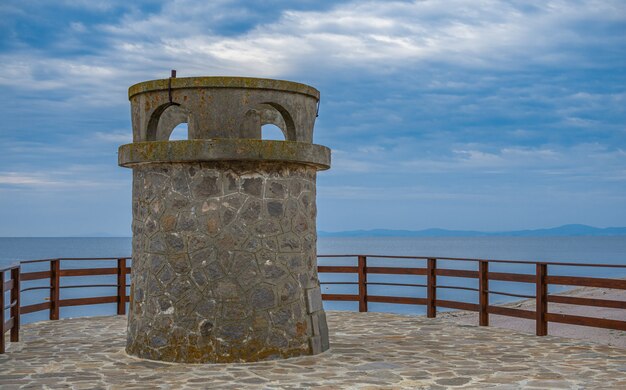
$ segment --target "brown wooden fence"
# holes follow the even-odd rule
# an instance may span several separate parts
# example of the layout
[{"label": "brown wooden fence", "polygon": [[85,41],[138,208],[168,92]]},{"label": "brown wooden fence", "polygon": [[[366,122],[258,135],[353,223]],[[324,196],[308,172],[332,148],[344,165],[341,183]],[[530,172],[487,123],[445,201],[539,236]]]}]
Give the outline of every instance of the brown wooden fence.
[{"label": "brown wooden fence", "polygon": [[[113,303],[117,303],[117,315],[124,315],[126,311],[126,302],[130,299],[126,294],[126,275],[130,274],[131,268],[127,266],[127,258],[59,258],[55,259],[29,260],[7,268],[0,269],[0,291],[10,291],[10,305],[5,305],[4,292],[0,301],[0,354],[5,352],[5,333],[11,331],[11,342],[19,342],[20,316],[31,313],[48,310],[50,320],[59,320],[60,307]],[[95,287],[114,287],[118,290],[116,295],[84,298],[60,299],[60,293],[61,289],[88,288]],[[101,276],[102,275],[117,275],[116,283],[106,284],[61,284],[61,277]],[[117,267],[97,268],[74,268],[62,269],[61,261],[98,261],[117,262]],[[49,296],[45,301],[24,306],[20,305],[21,295],[35,290],[45,290],[49,291]],[[36,263],[50,263],[47,271],[22,272],[23,266]],[[21,283],[36,280],[48,280],[48,285],[24,288],[20,288]],[[6,310],[10,308],[10,314],[5,322]],[[6,275],[10,271],[10,276],[7,281]]]},{"label": "brown wooden fence", "polygon": [[[626,331],[626,321],[553,313],[548,312],[548,303],[556,303],[622,309],[626,309],[626,301],[586,298],[548,294],[548,285],[597,287],[626,290],[626,280],[620,279],[554,275],[549,273],[549,269],[565,266],[595,268],[617,268],[626,269],[626,265],[515,261],[509,260],[483,260],[463,258],[442,258],[372,255],[320,255],[319,258],[352,258],[357,261],[354,266],[322,265],[317,268],[320,273],[356,274],[356,282],[322,282],[321,285],[353,285],[358,287],[358,294],[323,294],[322,298],[327,301],[357,301],[360,312],[368,312],[368,303],[382,303],[420,305],[426,306],[427,317],[435,318],[438,307],[478,312],[479,326],[489,326],[489,314],[509,316],[533,320],[536,322],[536,335],[541,336],[548,335],[548,322],[553,322]],[[49,310],[49,320],[58,320],[60,307],[113,303],[117,304],[117,315],[125,315],[128,302],[126,276],[132,274],[126,258],[62,258],[24,261],[17,265],[0,269],[0,290],[2,294],[0,301],[0,354],[5,352],[5,334],[10,331],[10,342],[19,342],[20,315]],[[368,285],[426,288],[425,297],[407,297],[374,295],[368,294]],[[116,287],[117,295],[83,298],[60,299],[61,288]],[[491,294],[536,300],[535,311],[490,305],[489,299]],[[489,286],[489,281],[502,281],[535,284],[535,295],[527,295],[491,290]],[[437,299],[437,289],[456,289],[478,292],[478,300],[474,303]],[[102,275],[116,275],[116,284],[61,284],[61,277],[101,276]],[[426,284],[368,281],[368,275],[418,275],[426,277]],[[113,261],[117,263],[116,267],[98,268],[62,269],[61,261]],[[490,272],[490,264],[525,264],[535,267],[535,274]],[[368,258],[393,260],[397,259],[421,261],[426,265],[421,267],[368,266]],[[479,288],[437,284],[437,276],[447,277],[477,279]],[[20,306],[21,295],[33,290],[47,290],[50,297],[42,302]],[[477,263],[477,270],[448,269],[437,266],[440,260]],[[22,266],[34,263],[50,263],[47,271],[22,272]],[[21,288],[21,281],[48,280],[47,286]],[[5,295],[10,292],[9,304],[5,305]]]}]

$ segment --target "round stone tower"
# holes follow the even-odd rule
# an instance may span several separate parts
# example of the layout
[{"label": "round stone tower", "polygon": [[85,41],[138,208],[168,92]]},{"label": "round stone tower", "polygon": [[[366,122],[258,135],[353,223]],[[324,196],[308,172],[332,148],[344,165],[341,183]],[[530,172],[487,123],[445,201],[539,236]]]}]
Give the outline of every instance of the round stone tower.
[{"label": "round stone tower", "polygon": [[[316,172],[330,168],[330,149],[311,143],[320,92],[309,86],[288,81],[234,77],[171,78],[137,83],[128,90],[132,111],[133,142],[119,147],[119,166],[133,168],[133,251],[131,298],[126,352],[139,357],[174,362],[247,362],[321,353],[329,347],[327,328],[317,273],[316,244]],[[261,126],[272,123],[282,130],[286,141],[261,140]],[[173,129],[180,123],[188,123],[188,140],[168,141]]]}]

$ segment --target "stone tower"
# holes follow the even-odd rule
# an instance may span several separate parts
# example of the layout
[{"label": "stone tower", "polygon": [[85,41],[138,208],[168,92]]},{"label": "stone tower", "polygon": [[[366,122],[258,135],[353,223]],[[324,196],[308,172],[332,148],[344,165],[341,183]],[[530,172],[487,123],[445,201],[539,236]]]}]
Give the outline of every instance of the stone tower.
[{"label": "stone tower", "polygon": [[[133,168],[133,250],[131,300],[128,328],[127,352],[138,357],[175,362],[247,362],[321,353],[329,347],[326,319],[322,304],[317,271],[316,246],[316,173],[330,167],[330,149],[311,143],[320,92],[308,85],[278,80],[230,77],[171,78],[134,84],[129,90],[132,114],[133,142],[119,147],[119,166]],[[286,141],[261,140],[261,127],[272,123],[282,130]],[[173,129],[180,123],[188,123],[188,140],[168,141]]]}]

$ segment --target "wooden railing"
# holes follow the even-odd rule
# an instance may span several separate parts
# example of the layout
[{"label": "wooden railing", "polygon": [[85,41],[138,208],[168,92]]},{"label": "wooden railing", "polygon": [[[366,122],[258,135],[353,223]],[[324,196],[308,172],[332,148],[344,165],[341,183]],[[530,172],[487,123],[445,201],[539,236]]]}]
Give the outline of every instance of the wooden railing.
[{"label": "wooden railing", "polygon": [[[617,268],[626,269],[626,265],[515,261],[507,260],[483,260],[463,258],[443,258],[375,255],[320,255],[319,258],[354,258],[357,265],[318,265],[318,273],[343,274],[356,274],[356,281],[322,281],[321,285],[352,285],[358,287],[356,294],[323,294],[322,298],[327,301],[356,301],[360,312],[368,312],[368,303],[381,303],[419,305],[425,306],[427,318],[435,318],[438,308],[444,308],[474,311],[478,313],[479,325],[488,327],[490,314],[516,317],[536,321],[536,334],[540,336],[548,335],[548,322],[553,322],[626,331],[626,321],[548,312],[548,303],[591,306],[607,308],[626,309],[626,301],[555,295],[548,295],[548,285],[593,287],[626,290],[626,280],[620,279],[555,275],[549,273],[549,269],[565,266],[596,268]],[[118,315],[124,315],[129,297],[126,293],[127,287],[127,275],[132,274],[126,258],[59,258],[24,261],[20,264],[0,269],[0,354],[5,352],[5,334],[10,331],[10,342],[19,341],[21,315],[48,310],[50,320],[58,320],[61,307],[115,303]],[[61,299],[60,290],[66,289],[96,287],[116,288],[117,295],[81,298]],[[425,289],[424,297],[410,297],[368,294],[368,286],[410,287]],[[535,311],[493,305],[489,303],[490,294],[535,300]],[[501,281],[534,284],[535,295],[526,295],[489,289],[489,281]],[[437,297],[437,289],[455,289],[478,292],[477,302],[442,300]],[[106,284],[62,284],[61,278],[103,275],[116,276],[116,283]],[[416,275],[425,277],[426,283],[405,283],[368,281],[368,275]],[[399,260],[421,261],[425,263],[423,267],[368,266],[368,258]],[[534,274],[499,272],[490,272],[490,264],[525,264],[535,268]],[[117,266],[102,268],[61,268],[62,261],[115,261]],[[444,277],[474,279],[478,281],[478,288],[437,284],[437,276]],[[50,296],[42,302],[21,306],[22,294],[37,290],[47,290]],[[438,266],[438,261],[474,262],[476,270],[448,269]],[[23,272],[23,266],[36,263],[50,263],[46,270]],[[47,285],[22,288],[22,281],[49,280]],[[5,297],[7,293],[11,295],[7,306]]]},{"label": "wooden railing", "polygon": [[[320,255],[319,258],[357,258],[357,266],[318,266],[319,273],[357,273],[357,282],[322,282],[321,285],[358,285],[358,294],[323,294],[323,299],[329,301],[358,301],[360,312],[367,312],[369,302],[400,304],[425,305],[427,317],[434,318],[438,307],[478,312],[479,326],[489,326],[489,314],[501,315],[536,320],[536,335],[543,336],[548,335],[548,323],[553,322],[626,331],[626,321],[555,313],[548,312],[548,303],[556,303],[622,309],[626,309],[626,301],[577,297],[548,294],[548,285],[593,287],[626,290],[626,280],[602,278],[552,275],[548,274],[548,267],[564,267],[617,268],[626,269],[626,265],[553,262],[538,262],[503,260],[483,260],[463,258],[439,258],[400,256],[368,255]],[[426,288],[426,297],[407,297],[372,295],[368,294],[368,287],[377,285]],[[527,310],[500,306],[490,305],[489,300],[490,294],[527,299],[536,299],[535,310]],[[535,284],[535,295],[529,295],[490,290],[489,281],[502,281]],[[478,292],[478,302],[474,303],[437,299],[437,289],[455,289]],[[420,275],[426,277],[426,284],[383,282],[368,282],[368,276],[373,274],[396,275]],[[425,261],[426,267],[395,267],[367,266],[367,258],[417,260]],[[535,274],[527,274],[504,272],[490,272],[489,264],[521,264],[534,266]],[[478,279],[478,288],[437,284],[437,276]],[[438,260],[457,262],[468,262],[477,263],[477,270],[446,269],[438,267]]]},{"label": "wooden railing", "polygon": [[[29,260],[13,266],[0,269],[0,291],[4,291],[0,300],[0,354],[5,352],[5,333],[11,331],[10,341],[15,342],[19,341],[20,323],[21,315],[48,310],[50,320],[59,320],[60,307],[113,303],[117,303],[117,315],[124,315],[126,311],[126,303],[130,299],[126,294],[126,275],[130,274],[131,268],[127,266],[127,258],[59,258],[55,259]],[[111,296],[63,299],[59,298],[61,289],[72,289],[93,288],[96,287],[115,287],[118,294]],[[116,283],[106,284],[61,284],[61,277],[101,276],[103,275],[117,275]],[[97,268],[68,268],[64,269],[60,266],[62,261],[94,261],[117,262],[117,267]],[[24,306],[20,305],[22,294],[39,290],[48,290],[49,296],[45,301]],[[28,272],[23,272],[23,266],[37,263],[49,263],[48,270]],[[20,288],[22,282],[36,281],[37,280],[49,280],[48,285]],[[10,298],[9,305],[5,305],[5,295],[6,291],[10,291]],[[5,321],[6,311],[10,308],[9,319]],[[10,276],[7,281],[6,275],[10,271]]]},{"label": "wooden railing", "polygon": [[[5,333],[10,330],[10,338],[11,342],[19,342],[20,316],[20,266],[16,265],[10,267],[4,268],[0,270],[0,292],[1,296],[0,303],[0,353],[5,353]],[[5,307],[5,294],[10,291],[10,298],[8,307]],[[9,317],[5,322],[5,310],[10,309]],[[10,279],[6,282],[5,277],[6,272],[10,272]]]}]

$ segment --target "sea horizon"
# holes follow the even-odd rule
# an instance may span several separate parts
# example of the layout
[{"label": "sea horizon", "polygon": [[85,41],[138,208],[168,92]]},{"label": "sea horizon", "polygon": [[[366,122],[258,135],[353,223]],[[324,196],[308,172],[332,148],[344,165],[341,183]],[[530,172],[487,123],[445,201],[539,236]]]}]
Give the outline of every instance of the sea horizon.
[{"label": "sea horizon", "polygon": [[[511,230],[490,230],[456,229],[433,227],[418,229],[375,228],[367,229],[338,230],[334,231],[320,230],[316,231],[319,237],[479,237],[490,236],[513,237],[554,237],[607,236],[626,236],[626,227],[612,226],[600,227],[583,224],[564,224],[564,225]],[[132,234],[120,235],[103,232],[93,232],[88,234],[26,236],[0,236],[0,238],[132,238]]]},{"label": "sea horizon", "polygon": [[[543,261],[574,261],[581,262],[585,259],[614,262],[620,260],[626,263],[626,236],[618,235],[594,236],[500,236],[319,236],[317,252],[321,255],[338,254],[368,254],[406,256],[424,256]],[[0,266],[8,259],[25,260],[42,258],[77,257],[131,257],[132,237],[67,237],[0,237]]]},{"label": "sea horizon", "polygon": [[[449,257],[494,260],[514,260],[609,264],[626,264],[626,239],[621,236],[605,236],[601,237],[365,237],[318,237],[318,255],[364,254],[369,255],[417,256],[444,258]],[[107,238],[66,238],[0,238],[0,268],[20,261],[50,258],[93,257],[131,257],[132,237]],[[617,278],[626,276],[626,269],[617,269],[562,266],[550,267],[550,273],[579,276]],[[368,258],[368,266],[415,267],[425,267],[424,261],[412,259],[389,259],[372,257]],[[372,310],[409,314],[424,314],[422,306],[372,303]],[[371,286],[370,294],[405,296],[420,296],[424,293],[418,289],[395,287]],[[93,315],[110,314],[111,308],[103,307],[67,307],[62,310],[62,316]],[[534,264],[495,264],[489,269],[493,272],[514,272],[534,274]],[[384,282],[391,278],[396,282],[407,283],[421,283],[421,276],[403,275],[372,275],[370,281]],[[520,294],[533,294],[534,286],[523,283],[495,282],[503,290]],[[473,293],[456,290],[441,290],[441,299],[474,300]],[[320,278],[321,282],[355,281],[356,274],[331,274],[321,273]],[[319,265],[356,265],[356,258],[318,258]],[[458,262],[439,260],[440,267],[475,270],[476,261]],[[98,262],[64,261],[62,267],[112,267],[113,263]],[[323,293],[353,294],[354,286],[343,285],[323,285]],[[330,310],[356,310],[355,302],[325,302],[325,307]],[[23,272],[44,270],[48,263],[23,264]],[[473,281],[456,278],[448,281],[441,277],[442,283],[464,285]],[[79,294],[81,289],[70,289],[62,294]],[[504,297],[499,303],[516,301]],[[27,321],[36,320],[37,315],[33,314]],[[95,293],[107,295],[108,291],[102,290]],[[46,293],[41,292],[41,299]]]}]

